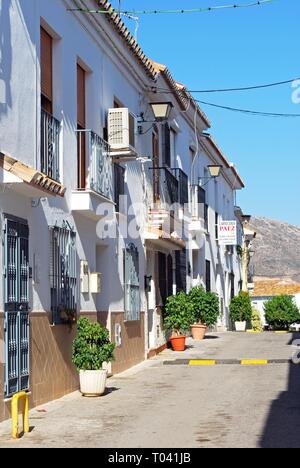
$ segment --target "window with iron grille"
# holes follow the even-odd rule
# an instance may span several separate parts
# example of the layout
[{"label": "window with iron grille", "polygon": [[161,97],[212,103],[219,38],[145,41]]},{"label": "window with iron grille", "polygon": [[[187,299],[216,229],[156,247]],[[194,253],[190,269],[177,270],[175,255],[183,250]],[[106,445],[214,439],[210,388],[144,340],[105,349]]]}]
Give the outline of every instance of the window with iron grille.
[{"label": "window with iron grille", "polygon": [[51,300],[51,305],[52,319],[54,324],[58,324],[70,321],[76,317],[77,303],[76,246],[76,234],[68,223],[64,223],[62,227],[50,227],[50,278]]},{"label": "window with iron grille", "polygon": [[125,321],[136,321],[140,320],[140,292],[139,269],[139,253],[137,247],[133,244],[129,244],[126,248],[124,252],[124,278],[125,300]]}]

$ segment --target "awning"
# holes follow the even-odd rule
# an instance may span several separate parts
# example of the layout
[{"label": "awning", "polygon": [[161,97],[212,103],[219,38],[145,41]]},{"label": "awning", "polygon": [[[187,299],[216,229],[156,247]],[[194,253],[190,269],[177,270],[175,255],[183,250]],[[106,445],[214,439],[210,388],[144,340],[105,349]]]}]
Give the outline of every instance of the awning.
[{"label": "awning", "polygon": [[12,157],[0,152],[0,168],[16,177],[16,182],[23,182],[27,184],[35,189],[48,193],[50,195],[63,197],[66,191],[66,189],[63,185],[56,181],[50,178],[46,175],[40,172],[35,169],[28,166]]}]

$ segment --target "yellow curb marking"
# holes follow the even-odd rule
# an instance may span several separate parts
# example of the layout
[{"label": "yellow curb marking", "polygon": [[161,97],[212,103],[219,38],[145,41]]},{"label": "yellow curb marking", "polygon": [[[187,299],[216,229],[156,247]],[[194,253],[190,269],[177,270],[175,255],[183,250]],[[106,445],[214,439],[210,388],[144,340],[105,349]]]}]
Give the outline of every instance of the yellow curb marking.
[{"label": "yellow curb marking", "polygon": [[241,363],[241,365],[266,365],[268,364],[268,360],[242,360]]},{"label": "yellow curb marking", "polygon": [[248,333],[259,334],[263,332],[252,330],[247,330],[246,332]]},{"label": "yellow curb marking", "polygon": [[289,331],[275,331],[276,334],[285,334],[289,333]]},{"label": "yellow curb marking", "polygon": [[216,364],[216,361],[214,360],[190,360],[189,363],[189,365],[194,366],[202,365],[205,366],[212,366]]}]

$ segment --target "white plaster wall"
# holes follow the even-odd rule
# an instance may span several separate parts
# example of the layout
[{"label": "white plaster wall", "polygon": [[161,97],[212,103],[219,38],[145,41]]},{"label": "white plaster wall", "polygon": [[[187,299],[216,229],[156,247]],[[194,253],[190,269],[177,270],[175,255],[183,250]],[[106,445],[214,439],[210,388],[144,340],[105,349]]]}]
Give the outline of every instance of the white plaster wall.
[{"label": "white plaster wall", "polygon": [[[6,186],[5,192],[0,195],[1,210],[28,219],[30,226],[31,265],[34,254],[38,261],[41,271],[39,284],[33,287],[33,310],[50,310],[48,243],[49,239],[48,226],[67,219],[77,232],[78,272],[81,260],[88,260],[91,272],[100,271],[103,275],[102,280],[104,285],[101,296],[80,295],[80,308],[85,311],[102,310],[124,311],[122,250],[125,246],[122,238],[109,240],[103,248],[98,248],[99,240],[96,236],[96,222],[80,216],[73,217],[70,208],[72,190],[77,188],[77,146],[75,129],[77,125],[76,66],[78,59],[87,71],[86,91],[87,95],[87,127],[102,136],[108,110],[116,97],[135,114],[139,113],[141,88],[148,80],[143,71],[113,31],[108,35],[106,21],[101,20],[104,28],[96,33],[83,15],[78,15],[79,20],[72,14],[66,11],[67,5],[63,0],[51,0],[51,6],[47,0],[0,0],[1,29],[6,40],[1,51],[1,59],[5,72],[0,85],[0,149],[26,164],[39,169],[40,138],[39,133],[40,117],[40,70],[39,66],[40,44],[40,22],[53,37],[54,116],[61,122],[61,181],[68,188],[64,200],[54,199],[44,201],[36,208],[31,208],[31,200],[16,194]],[[138,173],[128,168],[128,185],[134,187],[130,197],[134,200],[141,201],[141,186]],[[144,266],[144,249],[139,239],[141,282],[143,286]],[[123,60],[113,46],[112,39],[122,48]],[[141,309],[145,310],[143,288],[141,288]],[[138,141],[139,147],[147,141]]]},{"label": "white plaster wall", "polygon": [[[96,236],[96,222],[79,215],[73,216],[70,208],[72,192],[77,186],[77,144],[75,131],[77,126],[76,67],[78,59],[87,71],[87,126],[101,136],[106,125],[107,109],[112,106],[115,98],[137,115],[144,111],[146,120],[154,119],[146,103],[158,97],[146,92],[147,87],[153,84],[123,43],[101,15],[97,17],[98,24],[89,22],[92,17],[65,11],[68,2],[61,0],[0,0],[0,28],[6,41],[0,51],[4,74],[0,79],[0,150],[39,170],[40,140],[40,22],[54,38],[53,57],[54,81],[54,115],[61,123],[61,168],[62,182],[67,187],[66,198],[42,201],[36,208],[31,208],[31,199],[17,194],[7,186],[0,185],[0,207],[2,211],[28,219],[30,227],[30,249],[31,267],[34,255],[40,268],[39,282],[33,285],[32,310],[50,310],[49,273],[49,226],[66,219],[77,230],[78,274],[81,260],[87,260],[91,271],[99,271],[102,275],[102,293],[98,295],[79,295],[81,311],[124,311],[123,276],[123,249],[127,240],[117,228],[117,238],[103,241]],[[207,186],[209,203],[210,235],[203,239],[203,245],[197,257],[199,275],[205,281],[205,259],[212,261],[212,289],[220,294],[228,306],[228,285],[225,280],[225,274],[235,270],[237,285],[240,278],[240,264],[236,256],[228,257],[215,241],[215,210],[225,219],[234,219],[234,196],[228,182],[220,178],[218,182],[217,201],[213,182]],[[152,202],[152,163],[126,163],[127,193],[130,201],[139,205],[131,214],[129,220],[136,223],[138,238],[134,240],[139,249],[140,258],[141,309],[146,310],[146,298],[143,290],[147,256],[144,246],[143,232],[146,220],[145,213]],[[191,172],[190,144],[195,142],[194,112],[191,108],[185,113],[179,110],[177,101],[169,94],[159,96],[161,100],[172,100],[174,106],[172,117],[178,123],[179,131],[176,137],[175,164],[190,176]],[[137,148],[140,156],[152,156],[151,132],[137,136]],[[198,177],[203,176],[203,170],[211,161],[210,156],[200,149],[196,170]],[[155,284],[148,298],[155,315]],[[197,116],[197,132],[205,130],[205,123]],[[161,337],[156,339],[154,326],[152,333],[152,345],[161,345]],[[165,88],[165,83],[161,77],[157,85]],[[193,265],[193,254],[189,251],[188,260]],[[152,125],[146,122],[142,128],[146,130]],[[192,279],[188,277],[188,286],[192,286]],[[158,316],[154,316],[154,323],[158,322]]]}]

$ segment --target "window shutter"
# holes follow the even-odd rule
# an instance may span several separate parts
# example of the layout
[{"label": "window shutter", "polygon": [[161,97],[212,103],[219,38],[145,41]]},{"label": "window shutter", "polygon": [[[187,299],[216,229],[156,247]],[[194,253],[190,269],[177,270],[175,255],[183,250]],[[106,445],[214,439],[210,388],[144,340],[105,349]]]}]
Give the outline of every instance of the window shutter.
[{"label": "window shutter", "polygon": [[162,159],[163,165],[165,165],[169,167],[171,166],[171,133],[170,128],[168,123],[164,123],[162,130],[163,136],[162,140],[163,144],[163,148]]},{"label": "window shutter", "polygon": [[86,110],[85,106],[86,102],[86,96],[85,75],[86,75],[85,71],[81,66],[77,64],[77,118],[79,126],[83,129],[85,129],[86,121]]},{"label": "window shutter", "polygon": [[52,65],[53,60],[52,57],[53,41],[52,37],[41,27],[40,42],[40,55],[41,77],[41,94],[45,97],[52,103],[53,97],[53,63]]}]

